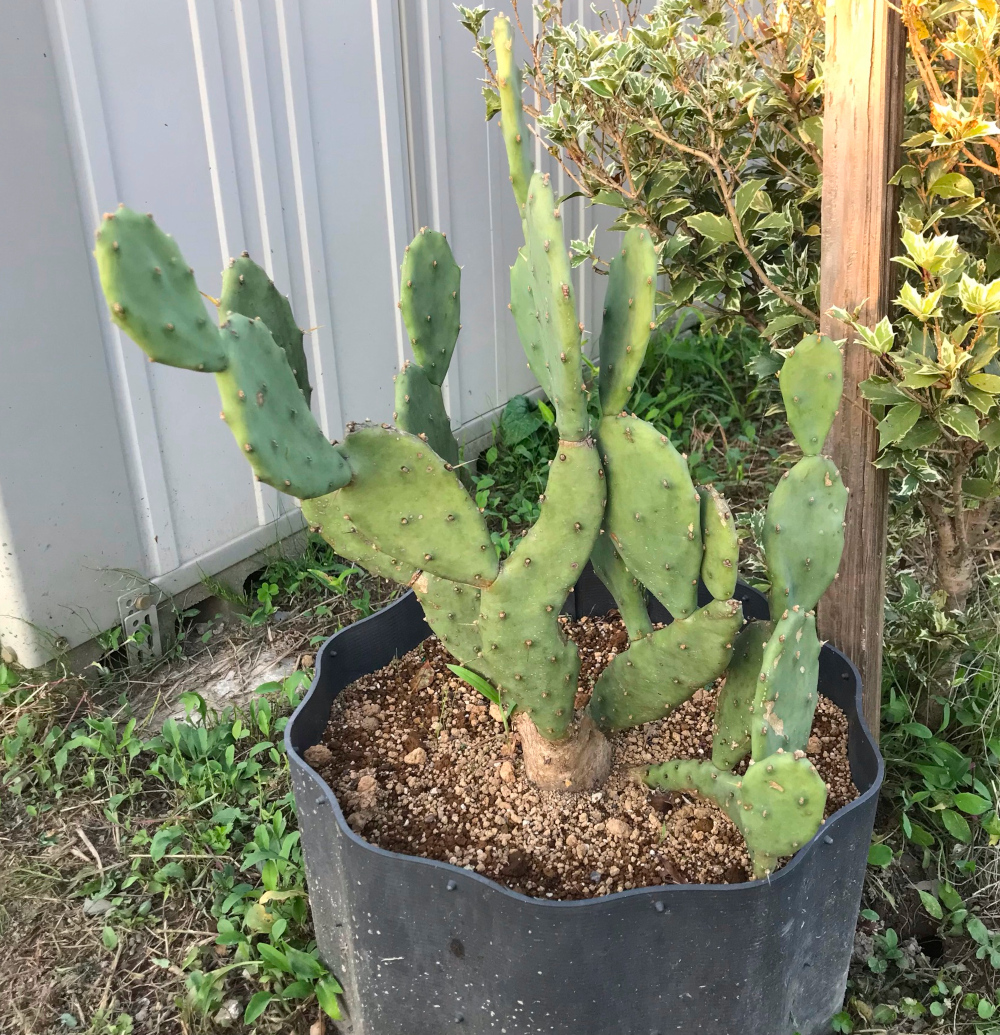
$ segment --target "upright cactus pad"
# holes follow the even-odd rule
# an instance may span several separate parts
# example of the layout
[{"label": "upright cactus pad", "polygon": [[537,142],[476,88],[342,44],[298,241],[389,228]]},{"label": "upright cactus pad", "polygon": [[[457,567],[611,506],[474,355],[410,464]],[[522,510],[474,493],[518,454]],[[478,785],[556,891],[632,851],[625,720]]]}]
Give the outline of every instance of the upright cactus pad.
[{"label": "upright cactus pad", "polygon": [[230,313],[237,313],[252,319],[258,318],[264,323],[279,347],[283,350],[308,407],[311,399],[311,389],[303,342],[303,334],[294,317],[288,298],[280,293],[263,268],[251,259],[246,251],[240,257],[232,260],[223,272],[222,289],[219,301],[220,321],[225,323]]},{"label": "upright cactus pad", "polygon": [[751,724],[756,713],[755,705],[763,659],[764,649],[773,631],[773,623],[756,621],[747,624],[738,634],[724,684],[718,694],[715,715],[715,731],[713,739],[712,761],[718,768],[729,769],[739,763],[751,749]]},{"label": "upright cactus pad", "polygon": [[703,543],[703,555],[701,569],[702,580],[712,596],[718,599],[728,599],[735,592],[739,554],[739,541],[732,512],[726,500],[711,486],[698,488],[701,504],[701,528]]},{"label": "upright cactus pad", "polygon": [[233,313],[216,333],[226,349],[226,368],[216,374],[222,405],[222,415],[258,478],[280,490],[303,499],[322,496],[347,484],[351,477],[351,470],[338,451],[325,437],[312,416],[287,361],[285,352],[278,346],[262,321]]},{"label": "upright cactus pad", "polygon": [[654,631],[650,621],[644,588],[627,568],[615,549],[607,532],[603,530],[595,543],[590,560],[600,580],[613,596],[631,641],[639,640]]},{"label": "upright cactus pad", "polygon": [[526,247],[522,247],[512,268],[510,277],[511,299],[509,306],[514,317],[519,336],[526,355],[529,368],[546,394],[552,397],[552,381],[543,336],[540,310],[534,296],[534,281]]},{"label": "upright cactus pad", "polygon": [[802,342],[790,350],[779,373],[779,381],[789,425],[798,444],[806,456],[819,455],[839,409],[843,386],[843,360],[839,345],[826,336],[812,334],[805,337]]},{"label": "upright cactus pad", "polygon": [[515,704],[529,715],[544,738],[556,741],[564,736],[572,720],[580,661],[575,645],[566,638],[556,620],[570,591],[581,575],[598,534],[606,498],[597,451],[589,440],[576,443],[561,442],[551,468],[539,519],[520,542],[493,585],[482,591],[480,627],[484,657],[506,702]]},{"label": "upright cactus pad", "polygon": [[606,415],[616,415],[625,407],[632,392],[635,379],[641,369],[653,324],[657,266],[656,252],[648,230],[635,226],[624,234],[619,252],[611,261],[603,310],[603,321],[600,339],[600,396],[602,412]]},{"label": "upright cactus pad", "polygon": [[345,529],[353,526],[368,541],[415,569],[423,569],[439,577],[476,586],[490,585],[498,574],[497,556],[482,517],[456,476],[430,447],[418,438],[387,427],[371,426],[354,429],[337,449],[349,463],[353,480],[336,495]]},{"label": "upright cactus pad", "polygon": [[497,64],[497,82],[501,108],[501,128],[506,149],[514,197],[522,217],[533,169],[533,164],[530,157],[530,138],[525,125],[521,95],[522,85],[520,68],[514,57],[512,28],[510,19],[498,14],[494,20],[492,34]]},{"label": "upright cactus pad", "polygon": [[450,420],[444,406],[440,386],[429,381],[422,367],[414,363],[405,363],[402,370],[395,377],[395,402],[394,419],[400,429],[419,437],[426,436],[426,441],[441,458],[454,465],[459,464],[459,449],[450,425]]},{"label": "upright cactus pad", "polygon": [[777,621],[763,652],[750,725],[753,759],[759,759],[771,754],[780,748],[791,751],[804,749],[808,740],[818,699],[818,682],[820,643],[817,636],[815,614],[787,612],[787,616]]},{"label": "upright cactus pad", "polygon": [[770,597],[772,614],[776,616],[797,605],[804,612],[813,609],[835,576],[842,556],[844,541],[844,518],[848,494],[836,466],[829,457],[807,456],[783,475],[770,498],[766,514],[763,542],[771,584]]},{"label": "upright cactus pad", "polygon": [[460,269],[443,234],[422,228],[406,249],[401,270],[400,308],[414,356],[429,381],[435,385],[441,385],[447,372],[460,328]]},{"label": "upright cactus pad", "polygon": [[687,618],[679,619],[631,644],[628,650],[616,656],[598,678],[588,710],[598,727],[604,731],[625,728],[662,718],[699,689],[711,683],[724,672],[731,656],[734,641],[742,623],[742,609],[738,600],[714,600]]},{"label": "upright cactus pad", "polygon": [[581,325],[576,314],[570,263],[564,239],[562,217],[547,175],[536,173],[531,176],[525,210],[527,233],[527,257],[533,281],[532,293],[537,309],[550,383],[550,398],[555,405],[560,438],[580,442],[589,432],[589,421],[581,371]]},{"label": "upright cactus pad", "polygon": [[483,655],[479,625],[481,591],[475,587],[437,578],[423,571],[414,580],[413,589],[423,608],[428,623],[448,650],[468,668],[489,680],[494,679]]},{"label": "upright cactus pad", "polygon": [[719,805],[743,834],[750,852],[755,877],[762,878],[774,871],[780,858],[792,854],[812,838],[822,823],[827,793],[826,786],[813,765],[806,758],[780,752],[760,760],[741,776],[719,769],[709,762],[690,760],[676,760],[643,770],[641,776],[649,786],[660,789],[695,793]]},{"label": "upright cactus pad", "polygon": [[650,424],[632,417],[603,417],[597,435],[608,480],[609,503],[604,526],[629,570],[665,605],[676,620],[694,613],[703,552],[700,525],[700,502],[685,461],[668,440]]},{"label": "upright cactus pad", "polygon": [[151,215],[144,215],[122,206],[116,212],[106,214],[96,233],[95,252],[101,283],[113,320],[141,347],[151,360],[167,365],[201,371],[219,372],[227,366],[226,349],[214,321],[210,319],[193,273],[173,239],[158,228]]}]

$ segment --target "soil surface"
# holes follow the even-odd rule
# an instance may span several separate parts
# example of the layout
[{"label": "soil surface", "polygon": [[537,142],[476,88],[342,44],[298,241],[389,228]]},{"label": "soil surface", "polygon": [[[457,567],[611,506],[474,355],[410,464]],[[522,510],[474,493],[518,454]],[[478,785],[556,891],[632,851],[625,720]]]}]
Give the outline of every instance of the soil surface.
[{"label": "soil surface", "polygon": [[[743,839],[716,805],[684,794],[655,792],[635,783],[629,773],[635,766],[677,758],[710,757],[716,689],[700,691],[664,719],[613,735],[614,762],[609,780],[599,792],[571,795],[537,790],[525,779],[517,735],[504,729],[497,709],[445,667],[455,660],[433,635],[398,661],[350,685],[335,700],[322,743],[307,750],[306,759],[332,787],[352,828],[372,843],[392,851],[441,860],[474,870],[526,896],[579,900],[640,887],[677,883],[733,883],[748,880],[749,861]],[[847,719],[841,710],[821,696],[807,752],[829,786],[827,817],[857,797],[847,758]],[[560,621],[579,648],[582,662],[577,708],[584,706],[599,673],[628,642],[617,611],[607,616]]]}]

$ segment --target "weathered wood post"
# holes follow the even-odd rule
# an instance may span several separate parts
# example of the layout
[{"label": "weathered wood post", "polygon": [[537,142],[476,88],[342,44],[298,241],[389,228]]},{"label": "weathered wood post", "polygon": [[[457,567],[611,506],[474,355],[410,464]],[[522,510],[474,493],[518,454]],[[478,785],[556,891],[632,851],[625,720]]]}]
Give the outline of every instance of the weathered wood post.
[{"label": "weathered wood post", "polygon": [[834,338],[846,338],[844,400],[828,444],[850,490],[844,554],[839,577],[824,599],[819,616],[821,635],[846,653],[858,665],[864,685],[864,714],[875,736],[879,731],[888,476],[870,465],[879,445],[876,426],[856,386],[874,372],[874,356],[853,342],[848,328],[824,314],[834,304],[851,310],[862,304],[860,323],[873,324],[887,314],[894,291],[892,255],[898,235],[896,191],[887,184],[898,165],[902,126],[906,32],[898,14],[886,0],[828,0],[825,72],[824,157],[822,213],[821,330]]}]

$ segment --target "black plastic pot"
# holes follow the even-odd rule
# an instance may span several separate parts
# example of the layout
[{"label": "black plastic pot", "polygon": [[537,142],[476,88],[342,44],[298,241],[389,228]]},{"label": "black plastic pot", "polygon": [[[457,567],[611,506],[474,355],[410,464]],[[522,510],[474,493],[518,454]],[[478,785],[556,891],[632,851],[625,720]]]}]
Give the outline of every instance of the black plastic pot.
[{"label": "black plastic pot", "polygon": [[[721,1035],[821,1035],[842,1002],[883,763],[861,716],[861,684],[856,668],[844,655],[827,646],[820,657],[820,690],[849,714],[849,760],[860,797],[834,815],[792,861],[769,880],[732,885],[674,885],[628,891],[593,900],[566,902],[527,898],[472,872],[441,862],[392,853],[369,844],[352,832],[330,787],[302,760],[304,749],[320,741],[333,699],[347,685],[418,645],[430,632],[412,592],[378,613],[336,634],[323,646],[310,692],[290,721],[286,734],[317,940],[321,953],[344,986],[348,1019],[341,1030],[352,1035],[439,1035],[449,1031],[496,1035],[665,1035],[676,1032]],[[614,603],[596,577],[587,572],[568,601],[567,612],[577,615],[605,613]],[[739,586],[747,617],[767,617],[766,601],[757,591]]]}]

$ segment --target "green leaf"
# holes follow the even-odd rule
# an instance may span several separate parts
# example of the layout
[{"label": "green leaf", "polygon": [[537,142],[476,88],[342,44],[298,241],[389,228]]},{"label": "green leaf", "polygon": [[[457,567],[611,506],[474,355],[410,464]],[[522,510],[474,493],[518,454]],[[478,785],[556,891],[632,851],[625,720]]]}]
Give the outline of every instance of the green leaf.
[{"label": "green leaf", "polygon": [[997,1007],[987,999],[981,998],[977,1006],[977,1013],[980,1018],[984,1020],[988,1020],[992,1018],[997,1011]]},{"label": "green leaf", "polygon": [[992,374],[982,373],[976,373],[968,376],[967,381],[975,387],[990,394],[996,394],[1000,393],[1000,376]]},{"label": "green leaf", "polygon": [[741,222],[758,192],[766,185],[766,179],[752,179],[742,184],[736,191],[734,197],[734,207]]},{"label": "green leaf", "polygon": [[328,975],[316,983],[316,993],[320,1008],[332,1019],[338,1021],[342,1018],[337,997],[343,991],[336,979]]},{"label": "green leaf", "polygon": [[966,920],[966,929],[969,935],[980,945],[988,945],[990,942],[990,936],[989,932],[981,920],[978,917],[972,916]]},{"label": "green leaf", "polygon": [[477,673],[458,665],[448,664],[448,668],[461,679],[466,682],[490,701],[499,705],[501,700],[499,692],[485,679]]},{"label": "green leaf", "polygon": [[957,910],[963,906],[963,900],[951,884],[943,881],[939,887],[938,892],[940,899],[946,908],[950,911]]},{"label": "green leaf", "polygon": [[880,450],[902,438],[912,428],[919,418],[922,410],[921,406],[915,402],[908,402],[892,406],[877,427],[880,435]]},{"label": "green leaf", "polygon": [[874,866],[884,868],[889,866],[893,858],[893,853],[891,847],[883,843],[871,845],[868,854],[868,864]]},{"label": "green leaf", "polygon": [[707,212],[703,212],[686,217],[685,222],[698,233],[716,243],[733,243],[736,237],[730,219]]},{"label": "green leaf", "polygon": [[945,809],[940,814],[941,819],[947,831],[957,840],[966,844],[971,843],[972,839],[971,829],[966,819],[959,813],[951,809]]},{"label": "green leaf", "polygon": [[975,196],[975,188],[972,182],[966,177],[958,173],[946,173],[935,180],[931,183],[928,194],[932,196],[936,195],[943,198],[971,197]]},{"label": "green leaf", "polygon": [[533,409],[528,399],[522,395],[518,395],[511,398],[507,403],[502,415],[500,423],[504,442],[508,445],[513,446],[528,438],[539,428],[544,424],[544,420],[537,410]]},{"label": "green leaf", "polygon": [[859,389],[866,400],[881,405],[893,405],[898,403],[911,401],[904,392],[897,388],[889,378],[875,375],[858,384]]},{"label": "green leaf", "polygon": [[978,795],[967,792],[962,792],[954,795],[953,800],[956,807],[966,814],[976,816],[980,815],[992,808],[992,802]]},{"label": "green leaf", "polygon": [[165,855],[168,848],[183,835],[183,829],[178,826],[172,826],[170,827],[165,827],[157,831],[152,840],[150,847],[150,856],[153,861],[158,861]]},{"label": "green leaf", "polygon": [[916,423],[912,429],[897,443],[898,448],[904,451],[912,451],[923,450],[938,440],[941,435],[941,429],[933,420],[922,420]]},{"label": "green leaf", "polygon": [[953,404],[941,410],[937,415],[938,421],[961,436],[970,438],[975,441],[979,441],[979,420],[974,408],[964,404]]},{"label": "green leaf", "polygon": [[112,950],[116,949],[119,943],[118,937],[113,928],[109,926],[105,926],[102,931],[102,941],[104,945],[108,950]]},{"label": "green leaf", "polygon": [[931,739],[933,735],[932,731],[924,724],[916,722],[909,722],[901,725],[900,729],[910,735],[922,739]]},{"label": "green leaf", "polygon": [[935,896],[923,890],[918,890],[921,901],[926,911],[934,918],[939,920],[943,919],[943,912],[941,904]]},{"label": "green leaf", "polygon": [[284,951],[286,957],[294,975],[301,980],[318,980],[328,972],[315,956],[287,945]]},{"label": "green leaf", "polygon": [[250,999],[246,1007],[244,1015],[244,1022],[249,1024],[256,1020],[263,1012],[275,997],[271,992],[261,991],[254,994]]},{"label": "green leaf", "polygon": [[271,968],[286,973],[292,973],[291,967],[284,953],[273,946],[265,942],[259,942],[256,946],[257,951],[263,961]]},{"label": "green leaf", "polygon": [[980,437],[982,442],[986,445],[988,449],[993,450],[1000,448],[1000,420],[993,419],[980,429]]}]

